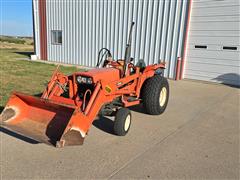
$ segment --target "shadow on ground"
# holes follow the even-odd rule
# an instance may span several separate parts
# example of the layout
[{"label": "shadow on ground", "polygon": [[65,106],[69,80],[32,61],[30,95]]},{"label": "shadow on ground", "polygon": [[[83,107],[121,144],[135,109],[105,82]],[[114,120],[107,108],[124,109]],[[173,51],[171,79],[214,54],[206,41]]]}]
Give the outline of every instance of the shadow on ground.
[{"label": "shadow on ground", "polygon": [[113,128],[114,123],[113,120],[112,120],[107,117],[101,116],[93,122],[93,125],[97,128],[107,133],[114,135]]},{"label": "shadow on ground", "polygon": [[4,133],[8,135],[23,141],[31,144],[38,144],[39,142],[29,138],[16,133],[3,127],[0,127],[0,132],[3,133]]},{"label": "shadow on ground", "polygon": [[217,77],[211,80],[216,80],[220,82],[222,84],[232,87],[236,88],[240,88],[240,75],[235,73],[226,73],[228,74],[224,74],[220,75]]},{"label": "shadow on ground", "polygon": [[[102,116],[98,116],[100,117],[93,122],[93,126],[94,126],[99,129],[105,132],[106,133],[113,135],[115,135],[113,130],[114,122],[113,120],[108,117]],[[39,142],[27,137],[14,132],[3,127],[0,127],[0,132],[4,133],[11,136],[19,139],[26,142],[33,144],[38,144]],[[141,113],[145,113],[143,106],[141,104],[128,108],[132,111],[138,112]],[[35,94],[34,96],[41,97],[42,94],[40,92],[39,94]],[[2,106],[0,106],[0,113],[3,111],[4,107]]]},{"label": "shadow on ground", "polygon": [[146,114],[146,113],[142,104],[138,104],[140,105],[136,105],[128,108],[131,109],[129,110],[134,111],[140,113]]},{"label": "shadow on ground", "polygon": [[18,51],[14,53],[16,53],[22,55],[28,56],[30,58],[31,55],[35,53],[34,52],[26,51],[27,52],[21,51],[23,52]]},{"label": "shadow on ground", "polygon": [[[105,132],[110,134],[115,135],[113,131],[114,121],[109,118],[105,116],[101,116],[93,122],[93,126],[94,126],[99,129]],[[141,105],[132,106],[134,107],[129,107],[130,110],[133,111],[141,113],[144,113],[145,115],[145,112],[142,105],[140,104]]]}]

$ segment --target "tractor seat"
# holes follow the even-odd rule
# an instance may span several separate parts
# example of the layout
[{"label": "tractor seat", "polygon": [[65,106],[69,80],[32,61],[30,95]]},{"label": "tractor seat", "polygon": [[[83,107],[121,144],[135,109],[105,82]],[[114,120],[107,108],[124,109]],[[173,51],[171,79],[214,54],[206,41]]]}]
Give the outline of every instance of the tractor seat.
[{"label": "tractor seat", "polygon": [[144,60],[143,59],[139,59],[137,63],[136,62],[136,67],[139,67],[140,68],[140,72],[143,72],[146,66],[146,64]]}]

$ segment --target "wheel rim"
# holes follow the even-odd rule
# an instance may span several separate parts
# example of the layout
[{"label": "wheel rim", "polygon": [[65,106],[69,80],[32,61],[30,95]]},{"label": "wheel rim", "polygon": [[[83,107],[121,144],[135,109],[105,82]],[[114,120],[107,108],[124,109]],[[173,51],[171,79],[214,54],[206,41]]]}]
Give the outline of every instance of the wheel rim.
[{"label": "wheel rim", "polygon": [[167,91],[166,87],[163,87],[160,93],[159,102],[161,107],[164,106],[167,98]]},{"label": "wheel rim", "polygon": [[124,126],[124,130],[127,131],[129,129],[130,125],[131,118],[130,113],[126,118]]}]

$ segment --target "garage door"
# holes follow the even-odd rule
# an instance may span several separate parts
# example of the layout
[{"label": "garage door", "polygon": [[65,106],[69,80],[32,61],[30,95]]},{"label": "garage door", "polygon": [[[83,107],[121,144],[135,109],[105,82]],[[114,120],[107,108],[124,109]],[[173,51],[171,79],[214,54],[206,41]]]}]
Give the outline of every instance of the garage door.
[{"label": "garage door", "polygon": [[240,0],[193,0],[189,34],[189,39],[185,72],[185,78],[209,81],[224,83],[225,84],[240,85],[240,22]]}]

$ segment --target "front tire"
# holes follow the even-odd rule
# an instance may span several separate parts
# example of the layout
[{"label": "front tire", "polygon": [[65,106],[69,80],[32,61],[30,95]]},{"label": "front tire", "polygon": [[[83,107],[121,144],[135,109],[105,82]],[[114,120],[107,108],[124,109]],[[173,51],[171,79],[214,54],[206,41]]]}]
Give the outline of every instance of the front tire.
[{"label": "front tire", "polygon": [[159,75],[156,75],[146,80],[143,85],[142,90],[142,95],[143,105],[147,113],[151,115],[157,115],[162,114],[165,110],[167,106],[169,97],[169,85],[167,79]]},{"label": "front tire", "polygon": [[123,108],[119,109],[116,113],[114,123],[114,127],[113,129],[115,134],[119,136],[125,136],[128,132],[130,128],[131,124],[131,120],[132,118],[130,110],[126,108]]}]

